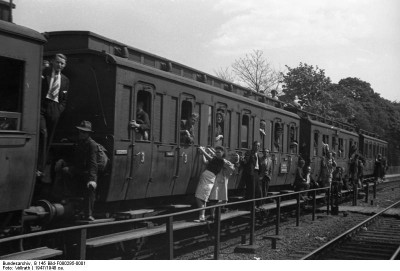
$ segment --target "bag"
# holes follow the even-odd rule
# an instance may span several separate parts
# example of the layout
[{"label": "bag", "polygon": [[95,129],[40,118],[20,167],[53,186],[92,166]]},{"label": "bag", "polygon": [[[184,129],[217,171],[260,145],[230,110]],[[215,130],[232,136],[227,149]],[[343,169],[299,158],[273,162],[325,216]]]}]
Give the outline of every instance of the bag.
[{"label": "bag", "polygon": [[109,163],[109,159],[106,153],[107,151],[101,144],[97,143],[98,148],[97,157],[98,171],[101,173],[105,171]]}]

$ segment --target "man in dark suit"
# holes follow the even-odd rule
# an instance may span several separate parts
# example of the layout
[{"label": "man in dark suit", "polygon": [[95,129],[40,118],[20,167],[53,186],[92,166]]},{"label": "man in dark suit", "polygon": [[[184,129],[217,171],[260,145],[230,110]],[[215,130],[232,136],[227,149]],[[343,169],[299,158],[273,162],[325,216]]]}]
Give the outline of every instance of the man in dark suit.
[{"label": "man in dark suit", "polygon": [[67,59],[65,55],[61,54],[56,54],[51,61],[51,64],[48,68],[44,68],[42,78],[41,101],[40,130],[39,158],[38,167],[38,176],[40,176],[45,168],[47,155],[49,148],[48,146],[51,144],[58,121],[60,116],[66,107],[69,87],[69,79],[60,72],[66,67]]},{"label": "man in dark suit", "polygon": [[[261,191],[259,183],[259,175],[260,163],[258,153],[260,149],[260,142],[254,140],[251,151],[246,152],[241,162],[243,169],[242,178],[246,185],[246,199],[252,199],[261,197]],[[256,204],[258,206],[262,204],[259,200]]]}]

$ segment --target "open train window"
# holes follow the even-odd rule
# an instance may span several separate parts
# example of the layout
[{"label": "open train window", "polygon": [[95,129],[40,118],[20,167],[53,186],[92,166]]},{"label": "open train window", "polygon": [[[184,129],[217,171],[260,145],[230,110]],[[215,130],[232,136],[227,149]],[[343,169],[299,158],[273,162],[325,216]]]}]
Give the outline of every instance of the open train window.
[{"label": "open train window", "polygon": [[246,113],[242,115],[241,130],[241,148],[249,148],[249,142],[250,122],[250,118],[249,114]]},{"label": "open train window", "polygon": [[337,152],[337,147],[338,143],[337,141],[337,137],[333,136],[332,137],[332,150],[335,152]]},{"label": "open train window", "polygon": [[151,122],[150,124],[151,116],[151,93],[145,90],[140,90],[137,92],[136,107],[136,116],[135,120],[139,127],[135,128],[136,136],[136,140],[140,140],[147,141],[151,139]]},{"label": "open train window", "polygon": [[264,120],[260,120],[260,129],[259,127],[260,135],[260,140],[262,144],[262,147],[263,149],[266,148],[267,128],[267,122]]},{"label": "open train window", "polygon": [[23,86],[24,62],[22,61],[12,59],[3,57],[0,57],[0,126],[0,130],[20,130],[21,120],[22,106],[23,92],[22,94]]},{"label": "open train window", "polygon": [[293,154],[297,153],[298,143],[298,138],[297,133],[298,135],[298,129],[294,123],[290,123],[288,127],[289,127],[288,146],[288,153]]},{"label": "open train window", "polygon": [[[327,144],[329,147],[330,150],[329,141],[329,135],[324,135],[323,134],[322,139],[323,144]],[[328,154],[326,152],[325,154],[325,149],[323,145],[322,147],[322,155],[325,156]]]},{"label": "open train window", "polygon": [[216,114],[215,129],[214,133],[215,137],[215,145],[218,146],[222,146],[226,144],[227,140],[227,136],[225,132],[225,131],[229,129],[225,129],[226,123],[226,114],[227,106],[224,104],[218,103],[216,106]]},{"label": "open train window", "polygon": [[188,145],[195,144],[193,143],[198,142],[198,137],[196,133],[197,130],[198,132],[199,115],[193,111],[194,103],[194,99],[191,97],[185,97],[185,100],[182,100],[181,105],[181,125],[180,129],[181,141],[180,139],[181,144]]},{"label": "open train window", "polygon": [[369,157],[368,149],[368,145],[365,141],[364,146],[363,152],[365,153],[363,153],[365,157]]},{"label": "open train window", "polygon": [[343,138],[339,138],[338,141],[338,149],[337,154],[338,152],[338,157],[339,157],[343,158],[344,156],[344,142]]},{"label": "open train window", "polygon": [[208,106],[207,126],[207,144],[208,146],[212,146],[212,140],[213,132],[212,134],[213,128],[212,130],[213,116],[213,108],[212,106]]},{"label": "open train window", "polygon": [[319,140],[319,131],[314,131],[313,146],[313,156],[318,156],[318,152]]},{"label": "open train window", "polygon": [[283,124],[280,119],[276,119],[274,124],[274,128],[273,145],[272,143],[273,148],[273,152],[281,152],[283,151],[282,147],[283,139],[283,132],[284,127]]}]

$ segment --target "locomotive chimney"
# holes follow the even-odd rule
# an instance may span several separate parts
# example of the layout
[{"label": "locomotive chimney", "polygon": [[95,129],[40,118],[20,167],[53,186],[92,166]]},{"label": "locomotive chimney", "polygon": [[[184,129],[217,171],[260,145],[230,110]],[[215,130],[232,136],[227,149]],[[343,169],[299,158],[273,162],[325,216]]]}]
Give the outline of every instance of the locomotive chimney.
[{"label": "locomotive chimney", "polygon": [[13,0],[11,0],[8,2],[1,0],[0,1],[0,20],[9,21],[7,22],[11,22],[13,21],[12,16],[12,9],[16,8],[15,7],[15,4],[13,4]]}]

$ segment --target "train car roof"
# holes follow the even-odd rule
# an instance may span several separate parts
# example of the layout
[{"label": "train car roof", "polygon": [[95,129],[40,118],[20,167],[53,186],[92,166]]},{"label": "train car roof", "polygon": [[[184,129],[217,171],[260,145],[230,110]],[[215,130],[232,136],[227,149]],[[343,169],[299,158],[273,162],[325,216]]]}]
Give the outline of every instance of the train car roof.
[{"label": "train car roof", "polygon": [[[249,93],[249,90],[216,77],[184,65],[124,44],[89,31],[55,31],[53,32],[46,32],[45,35],[49,40],[46,46],[46,54],[52,54],[56,52],[72,53],[80,53],[92,51],[104,54],[108,56],[110,61],[112,61],[117,65],[138,69],[156,74],[160,76],[172,79],[220,94],[224,96],[228,96],[241,102],[245,102],[269,109],[270,110],[299,120],[299,115],[274,106],[273,105],[276,101],[265,96],[265,100],[270,102],[261,102],[256,100],[258,94],[248,95],[254,97],[245,97],[244,93]],[[143,57],[154,61],[154,65],[146,65],[146,62],[143,63]],[[71,36],[71,38],[75,38],[74,43],[67,42],[61,37]],[[184,76],[186,72],[193,76]],[[171,66],[173,70],[168,70],[168,66]],[[218,86],[213,85],[215,81]],[[197,75],[201,77],[199,81]]]},{"label": "train car roof", "polygon": [[388,142],[379,138],[364,134],[361,131],[360,133],[364,138],[378,142],[385,144],[389,143]]},{"label": "train car roof", "polygon": [[0,21],[0,32],[15,36],[22,38],[28,39],[32,41],[35,41],[42,44],[46,42],[46,40],[44,36],[40,33],[36,31],[29,28],[12,23],[1,20]]},{"label": "train car roof", "polygon": [[341,133],[349,134],[358,137],[358,133],[355,131],[349,131],[349,130],[337,127],[330,124],[325,123],[314,120],[309,119],[309,121],[312,125],[326,128],[332,130],[336,130],[340,132]]}]

